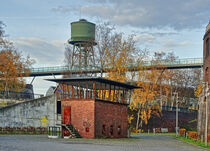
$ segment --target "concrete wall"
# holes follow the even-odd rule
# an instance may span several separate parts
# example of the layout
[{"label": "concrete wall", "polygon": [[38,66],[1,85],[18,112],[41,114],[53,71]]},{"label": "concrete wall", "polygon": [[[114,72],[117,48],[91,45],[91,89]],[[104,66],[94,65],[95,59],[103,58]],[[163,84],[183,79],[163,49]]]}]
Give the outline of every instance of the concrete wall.
[{"label": "concrete wall", "polygon": [[53,96],[47,96],[49,97],[45,97],[33,100],[20,103],[1,108],[0,109],[0,127],[31,127],[29,126],[36,127],[41,127],[54,126],[56,121],[55,120],[55,108],[56,110],[55,103],[55,97]]}]

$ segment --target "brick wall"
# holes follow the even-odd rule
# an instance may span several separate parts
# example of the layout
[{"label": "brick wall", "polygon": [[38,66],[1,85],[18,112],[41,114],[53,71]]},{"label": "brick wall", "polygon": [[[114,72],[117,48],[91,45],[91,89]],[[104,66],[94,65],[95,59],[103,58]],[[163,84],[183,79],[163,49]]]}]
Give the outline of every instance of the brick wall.
[{"label": "brick wall", "polygon": [[207,81],[209,84],[210,86],[210,53],[208,57],[206,55],[206,42],[209,37],[209,41],[210,39],[210,31],[206,33],[203,40],[203,54],[204,64],[203,68],[204,74],[204,81]]},{"label": "brick wall", "polygon": [[95,104],[96,114],[95,112],[96,120],[96,130],[95,128],[96,137],[113,137],[117,138],[122,137],[127,137],[128,123],[127,105],[116,103],[96,100]]},{"label": "brick wall", "polygon": [[65,99],[67,100],[62,100],[62,117],[63,119],[64,109],[66,107],[71,107],[71,123],[77,130],[82,137],[87,138],[94,138],[95,136],[95,130],[94,126],[95,120],[94,122],[95,116],[94,111],[95,107],[95,103],[94,100],[89,100]]},{"label": "brick wall", "polygon": [[[198,124],[198,135],[201,139],[202,137],[204,138],[205,133],[206,115],[206,102],[208,102],[208,110],[209,112],[210,104],[210,96],[205,99],[206,94],[204,89],[203,92],[200,97],[199,100]],[[210,30],[206,32],[203,39],[203,52],[204,66],[203,64],[204,80],[206,82],[208,82],[209,86],[207,87],[210,87],[210,51],[208,58],[206,54],[207,54],[206,49],[207,46],[206,42],[208,38],[210,41]],[[208,134],[210,134],[210,111],[208,114]]]}]

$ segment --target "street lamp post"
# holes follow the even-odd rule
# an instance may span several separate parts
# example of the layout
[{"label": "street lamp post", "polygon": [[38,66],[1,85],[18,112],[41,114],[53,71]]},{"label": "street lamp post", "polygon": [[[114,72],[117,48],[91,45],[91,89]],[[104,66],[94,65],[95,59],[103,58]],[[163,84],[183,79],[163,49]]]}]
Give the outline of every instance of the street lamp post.
[{"label": "street lamp post", "polygon": [[176,103],[176,138],[178,135],[178,94],[177,92]]},{"label": "street lamp post", "polygon": [[178,135],[178,93],[176,91],[174,94],[174,98],[176,95],[176,129],[175,127],[176,131],[176,138]]}]

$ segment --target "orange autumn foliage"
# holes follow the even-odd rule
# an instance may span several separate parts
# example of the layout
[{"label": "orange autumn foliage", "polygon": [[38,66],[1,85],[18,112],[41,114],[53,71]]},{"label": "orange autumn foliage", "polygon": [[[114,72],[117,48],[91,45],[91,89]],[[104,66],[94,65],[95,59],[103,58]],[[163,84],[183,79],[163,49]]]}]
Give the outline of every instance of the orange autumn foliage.
[{"label": "orange autumn foliage", "polygon": [[203,89],[203,85],[202,84],[198,84],[195,90],[194,91],[195,96],[198,97],[199,97],[202,92]]},{"label": "orange autumn foliage", "polygon": [[23,72],[28,73],[29,73],[29,66],[30,66],[32,62],[29,57],[25,59],[21,56],[21,54],[17,52],[17,51],[10,47],[8,49],[4,48],[4,49],[0,51],[0,91],[20,91],[24,86],[25,82],[23,78]]}]

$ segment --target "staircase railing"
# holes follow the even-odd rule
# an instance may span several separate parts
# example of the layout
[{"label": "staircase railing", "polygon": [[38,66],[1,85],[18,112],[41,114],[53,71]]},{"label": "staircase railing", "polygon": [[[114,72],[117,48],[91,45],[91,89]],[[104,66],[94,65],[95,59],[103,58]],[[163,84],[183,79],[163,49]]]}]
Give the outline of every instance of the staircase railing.
[{"label": "staircase railing", "polygon": [[72,124],[67,125],[65,124],[61,124],[61,126],[65,127],[70,133],[72,136],[72,137],[77,138],[81,138],[81,135],[79,133]]}]

